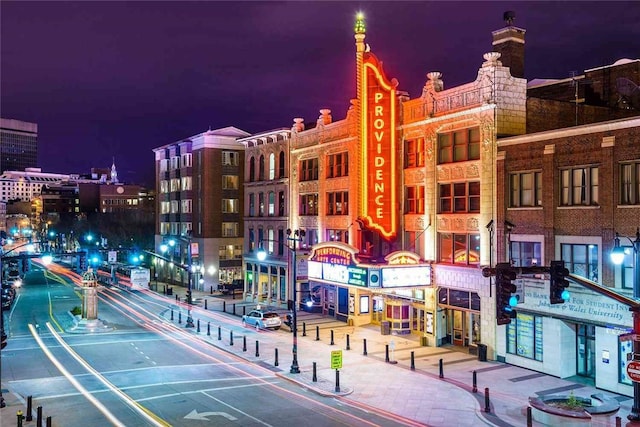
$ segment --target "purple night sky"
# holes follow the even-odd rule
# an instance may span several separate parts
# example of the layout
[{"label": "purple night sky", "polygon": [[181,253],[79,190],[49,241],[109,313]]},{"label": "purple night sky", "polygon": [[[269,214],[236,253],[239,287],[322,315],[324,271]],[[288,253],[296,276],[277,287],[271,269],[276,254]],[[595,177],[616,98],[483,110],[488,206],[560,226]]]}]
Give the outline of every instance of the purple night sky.
[{"label": "purple night sky", "polygon": [[612,63],[621,58],[640,59],[640,3],[632,2],[234,2],[27,2],[3,1],[0,5],[1,24],[0,116],[39,123],[39,162],[44,172],[87,173],[91,167],[109,167],[114,156],[121,181],[153,185],[153,148],[214,128],[234,126],[251,133],[291,126],[295,116],[314,123],[321,108],[330,108],[335,121],[343,119],[355,92],[355,50],[353,32],[356,11],[365,13],[367,42],[383,62],[387,75],[400,81],[399,89],[408,91],[412,99],[420,95],[428,71],[442,71],[445,89],[475,80],[484,53],[491,51],[491,31],[504,27],[503,12],[512,9],[516,14],[515,25],[526,30],[526,78],[568,78],[572,73]]}]

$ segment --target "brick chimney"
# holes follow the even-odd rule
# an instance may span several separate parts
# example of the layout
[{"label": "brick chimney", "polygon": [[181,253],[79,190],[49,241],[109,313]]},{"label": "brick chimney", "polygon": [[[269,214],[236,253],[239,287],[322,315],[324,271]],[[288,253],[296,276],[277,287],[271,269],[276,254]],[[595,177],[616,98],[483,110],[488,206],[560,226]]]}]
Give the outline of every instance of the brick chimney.
[{"label": "brick chimney", "polygon": [[515,18],[515,13],[511,11],[507,11],[502,15],[507,27],[492,32],[493,40],[493,51],[501,54],[500,59],[502,65],[510,68],[510,72],[513,77],[524,78],[524,60],[525,30],[514,26],[513,22]]}]

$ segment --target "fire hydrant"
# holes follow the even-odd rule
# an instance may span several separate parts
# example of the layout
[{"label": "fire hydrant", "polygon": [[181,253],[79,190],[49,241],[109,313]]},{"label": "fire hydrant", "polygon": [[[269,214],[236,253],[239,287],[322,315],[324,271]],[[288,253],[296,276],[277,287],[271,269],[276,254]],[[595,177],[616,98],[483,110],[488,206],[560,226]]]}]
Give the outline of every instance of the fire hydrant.
[{"label": "fire hydrant", "polygon": [[17,417],[17,427],[22,427],[22,422],[24,418],[23,412],[20,410],[18,410],[16,415]]}]

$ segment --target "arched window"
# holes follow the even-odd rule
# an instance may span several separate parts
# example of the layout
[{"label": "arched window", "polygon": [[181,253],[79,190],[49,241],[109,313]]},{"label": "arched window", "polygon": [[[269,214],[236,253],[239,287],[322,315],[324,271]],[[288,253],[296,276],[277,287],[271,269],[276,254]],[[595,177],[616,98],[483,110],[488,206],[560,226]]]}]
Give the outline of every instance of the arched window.
[{"label": "arched window", "polygon": [[278,170],[278,178],[283,178],[286,176],[285,173],[285,165],[286,167],[285,160],[285,155],[284,151],[281,151],[279,155]]},{"label": "arched window", "polygon": [[275,155],[274,153],[270,153],[269,156],[269,180],[271,180],[275,179]]},{"label": "arched window", "polygon": [[258,179],[259,181],[263,181],[265,177],[265,160],[264,155],[261,155],[259,161],[259,166]]},{"label": "arched window", "polygon": [[250,158],[249,167],[249,182],[254,182],[255,180],[255,159],[253,156]]}]

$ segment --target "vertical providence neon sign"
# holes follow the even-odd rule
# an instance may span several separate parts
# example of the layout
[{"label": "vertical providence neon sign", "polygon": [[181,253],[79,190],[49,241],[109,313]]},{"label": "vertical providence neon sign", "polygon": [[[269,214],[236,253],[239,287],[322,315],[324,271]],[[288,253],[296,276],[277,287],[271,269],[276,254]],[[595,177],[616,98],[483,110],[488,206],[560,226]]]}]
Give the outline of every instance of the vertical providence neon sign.
[{"label": "vertical providence neon sign", "polygon": [[371,52],[365,52],[363,58],[362,89],[362,143],[363,173],[361,178],[364,204],[362,217],[370,228],[376,230],[387,240],[393,239],[397,235],[396,178],[396,113],[395,108],[397,80],[388,81],[384,75],[381,62]]}]

